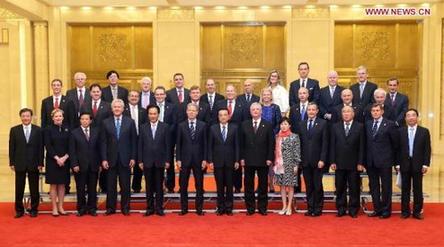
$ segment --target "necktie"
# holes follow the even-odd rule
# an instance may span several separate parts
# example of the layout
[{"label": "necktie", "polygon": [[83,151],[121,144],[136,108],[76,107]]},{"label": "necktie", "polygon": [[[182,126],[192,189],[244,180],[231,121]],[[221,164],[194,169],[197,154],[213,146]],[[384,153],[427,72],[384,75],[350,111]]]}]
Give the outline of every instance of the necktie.
[{"label": "necktie", "polygon": [[87,140],[88,142],[90,138],[90,137],[88,129],[89,128],[85,128],[84,130],[85,136]]},{"label": "necktie", "polygon": [[346,125],[345,128],[345,135],[348,136],[350,131],[350,123],[348,122],[344,125]]},{"label": "necktie", "polygon": [[83,105],[84,101],[84,97],[82,91],[84,90],[80,89],[79,90],[79,95],[78,99],[79,105],[79,110],[82,105]]},{"label": "necktie", "polygon": [[213,102],[214,104],[213,100],[213,96],[211,95],[209,95],[209,99],[210,109],[211,111],[213,107]]},{"label": "necktie", "polygon": [[226,126],[224,126],[226,125],[222,126],[222,134],[223,140],[225,143],[226,139],[226,136],[227,138],[226,133]]},{"label": "necktie", "polygon": [[143,94],[142,103],[142,107],[146,109],[150,102],[149,101],[149,93],[143,93],[142,96]]},{"label": "necktie", "polygon": [[152,135],[153,141],[155,139],[156,129],[156,124],[152,124],[151,127]]},{"label": "necktie", "polygon": [[254,128],[254,132],[256,135],[258,128],[258,126],[257,123],[258,125],[257,121],[254,121],[253,128]]},{"label": "necktie", "polygon": [[98,109],[97,105],[97,101],[94,101],[93,107],[92,112],[93,110],[93,117],[97,117],[96,116]]},{"label": "necktie", "polygon": [[360,88],[360,98],[362,98],[363,93],[364,89],[364,85],[365,87],[364,83],[360,83],[359,90]]},{"label": "necktie", "polygon": [[372,128],[372,133],[373,137],[376,135],[378,127],[378,121],[374,121],[374,124]]},{"label": "necktie", "polygon": [[183,94],[182,90],[179,90],[178,93],[178,98],[180,103],[183,103]]},{"label": "necktie", "polygon": [[415,128],[411,127],[409,129],[409,157],[412,157],[413,156],[413,152],[414,138],[414,129]]},{"label": "necktie", "polygon": [[302,79],[301,87],[306,87],[306,85],[305,80],[307,79]]},{"label": "necktie", "polygon": [[120,137],[120,129],[121,127],[120,118],[117,118],[115,122],[116,132],[117,139],[121,138]]},{"label": "necktie", "polygon": [[312,131],[311,130],[313,126],[313,120],[311,119],[309,120],[308,131]]},{"label": "necktie", "polygon": [[229,100],[228,103],[228,108],[227,106],[228,110],[228,113],[231,118],[232,114],[232,100]]},{"label": "necktie", "polygon": [[25,135],[26,143],[28,143],[29,142],[30,132],[29,128],[31,127],[27,126],[25,128]]},{"label": "necktie", "polygon": [[191,122],[190,123],[190,127],[191,139],[193,140],[195,139],[196,129],[195,131],[194,121],[193,121]]},{"label": "necktie", "polygon": [[396,105],[395,104],[395,93],[390,93],[390,97],[392,106]]},{"label": "necktie", "polygon": [[54,108],[54,109],[58,109],[59,107],[59,101],[58,97],[55,97]]},{"label": "necktie", "polygon": [[249,94],[247,94],[247,102],[249,103],[251,99],[251,95]]},{"label": "necktie", "polygon": [[301,108],[301,120],[304,120],[306,115],[305,106],[305,104],[303,104]]},{"label": "necktie", "polygon": [[117,99],[118,97],[118,93],[117,86],[115,87],[111,87],[112,89],[112,95],[113,99]]},{"label": "necktie", "polygon": [[136,132],[137,134],[139,133],[138,124],[138,114],[137,114],[135,106],[131,106],[131,111],[132,119],[134,120],[136,128]]},{"label": "necktie", "polygon": [[334,92],[334,87],[330,87],[330,95],[333,100]]},{"label": "necktie", "polygon": [[163,103],[159,103],[158,105],[160,109],[159,120],[162,122],[164,122],[164,105]]}]

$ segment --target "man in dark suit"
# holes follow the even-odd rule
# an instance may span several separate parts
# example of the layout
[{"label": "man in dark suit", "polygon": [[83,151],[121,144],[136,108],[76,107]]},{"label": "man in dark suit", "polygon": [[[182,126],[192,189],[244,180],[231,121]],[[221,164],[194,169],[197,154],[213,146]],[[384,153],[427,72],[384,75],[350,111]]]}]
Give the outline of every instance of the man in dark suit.
[{"label": "man in dark suit", "polygon": [[[85,112],[80,114],[80,126],[72,131],[70,137],[69,148],[70,164],[75,176],[77,196],[77,216],[82,216],[88,213],[93,216],[97,216],[97,185],[98,173],[100,165],[100,150],[99,129],[91,126],[92,118],[90,113]],[[88,201],[86,201],[86,193],[88,196]]]},{"label": "man in dark suit", "polygon": [[[249,119],[250,114],[246,112],[247,108],[243,103],[236,98],[236,92],[235,88],[232,84],[226,85],[226,100],[221,100],[217,102],[217,110],[224,108],[228,109],[229,117],[230,115],[229,122],[234,124],[240,127],[241,123],[245,120]],[[233,185],[235,189],[235,193],[240,193],[242,186],[242,169],[234,170],[233,179]]]},{"label": "man in dark suit", "polygon": [[207,103],[210,107],[211,123],[211,125],[217,123],[218,116],[216,109],[217,102],[221,100],[224,100],[225,98],[224,96],[216,92],[216,85],[214,80],[209,78],[206,82],[206,89],[207,93],[202,95],[200,99],[200,101]]},{"label": "man in dark suit", "polygon": [[23,204],[23,199],[27,175],[28,177],[29,190],[31,195],[31,204],[30,217],[37,217],[40,196],[39,193],[39,173],[43,166],[43,136],[41,128],[31,123],[33,114],[32,109],[22,108],[19,113],[22,124],[12,127],[10,131],[9,140],[9,165],[11,170],[15,172],[15,209],[16,213],[15,218],[19,218],[23,216],[25,211]]},{"label": "man in dark suit", "polygon": [[396,167],[397,171],[401,173],[402,186],[401,207],[401,218],[407,218],[411,215],[410,204],[410,196],[412,184],[413,182],[413,217],[417,219],[423,219],[422,211],[423,207],[423,194],[422,185],[423,175],[426,174],[430,165],[431,155],[431,143],[429,130],[418,125],[418,111],[415,109],[409,109],[405,115],[406,126],[399,129],[400,145],[398,159],[399,163]]},{"label": "man in dark suit", "polygon": [[366,157],[366,168],[369,178],[369,185],[373,204],[374,212],[368,215],[370,217],[379,217],[383,219],[391,217],[392,187],[392,166],[395,166],[396,151],[398,147],[398,136],[394,122],[383,117],[384,109],[382,105],[376,103],[372,105],[371,113],[373,120],[367,121],[365,126],[366,130],[366,146],[367,150]]},{"label": "man in dark suit", "polygon": [[41,109],[41,127],[44,128],[52,124],[52,119],[51,114],[54,109],[59,109],[63,110],[64,114],[64,118],[63,123],[70,128],[74,126],[78,120],[78,117],[76,113],[74,103],[66,97],[67,96],[62,95],[62,81],[59,79],[55,79],[51,81],[51,86],[53,93],[53,95],[46,98],[42,100]]},{"label": "man in dark suit", "polygon": [[102,93],[102,99],[107,102],[110,103],[115,99],[119,99],[123,100],[125,105],[128,103],[128,90],[125,88],[118,85],[118,82],[120,77],[117,71],[113,70],[112,70],[108,72],[107,71],[106,78],[107,78],[109,82],[109,86],[103,88]]},{"label": "man in dark suit", "polygon": [[219,124],[212,125],[209,132],[208,155],[208,162],[214,169],[217,191],[217,215],[219,216],[225,213],[231,217],[233,208],[233,170],[239,169],[239,165],[240,149],[238,127],[237,125],[228,123],[229,120],[228,109],[224,108],[221,108],[218,114]]},{"label": "man in dark suit", "polygon": [[[171,140],[170,143],[170,156],[171,154],[170,160],[173,161],[174,159],[174,150],[176,141],[177,125],[178,121],[177,120],[178,116],[177,111],[177,107],[173,104],[166,101],[166,89],[162,86],[158,86],[155,90],[155,97],[156,101],[155,104],[159,107],[160,111],[159,116],[159,121],[168,124],[170,131]],[[167,169],[166,175],[165,186],[167,189],[168,193],[174,193],[175,183],[175,165],[170,165]]]},{"label": "man in dark suit", "polygon": [[176,147],[176,162],[177,166],[180,170],[179,180],[180,186],[180,192],[181,210],[180,215],[184,215],[188,213],[188,187],[190,172],[193,171],[193,175],[195,182],[196,194],[195,203],[196,213],[200,216],[204,215],[203,208],[203,195],[204,191],[203,184],[203,170],[205,169],[207,160],[207,123],[197,120],[198,108],[199,107],[190,102],[187,106],[187,119],[178,125]]},{"label": "man in dark suit", "polygon": [[119,177],[119,183],[121,198],[121,210],[124,215],[129,215],[130,211],[130,179],[131,169],[134,167],[137,156],[137,135],[134,121],[129,117],[123,115],[124,103],[122,99],[115,99],[112,103],[113,116],[104,120],[102,127],[101,138],[101,151],[102,165],[103,169],[108,170],[107,181],[107,189],[106,210],[105,215],[111,215],[115,213],[117,196],[117,177]]},{"label": "man in dark suit", "polygon": [[[90,102],[91,98],[89,89],[85,87],[86,80],[87,78],[85,73],[81,72],[76,72],[74,75],[74,79],[76,86],[76,87],[66,91],[66,97],[71,100],[74,104],[75,108],[76,117],[80,117],[81,109],[86,102]],[[75,121],[75,127],[79,127],[79,121]]]},{"label": "man in dark suit", "polygon": [[323,173],[323,169],[327,160],[328,148],[328,135],[327,122],[324,120],[317,117],[319,110],[315,102],[308,103],[307,112],[308,118],[300,123],[301,154],[302,158],[303,175],[306,187],[307,201],[307,207],[308,209],[304,216],[311,216],[316,217],[322,214],[324,195],[322,180]]},{"label": "man in dark suit", "polygon": [[152,87],[152,81],[150,77],[143,77],[140,82],[141,87],[140,96],[139,106],[144,109],[148,109],[146,108],[150,105],[154,105],[155,103],[155,98],[154,94],[151,89]]},{"label": "man in dark suit", "polygon": [[[128,97],[128,105],[126,105],[124,110],[123,115],[130,117],[134,121],[136,129],[137,136],[139,136],[139,130],[140,126],[148,122],[146,109],[142,108],[140,105],[139,94],[137,91],[131,90]],[[141,192],[141,183],[143,172],[138,166],[134,166],[133,171],[132,188],[135,194]]]},{"label": "man in dark suit", "polygon": [[262,109],[261,105],[256,102],[251,104],[250,109],[252,120],[246,120],[242,123],[240,131],[241,136],[240,141],[241,145],[240,149],[241,165],[245,170],[244,189],[245,187],[245,202],[247,211],[247,215],[252,215],[255,213],[256,203],[254,188],[255,188],[255,174],[257,173],[258,180],[257,191],[257,206],[258,212],[262,215],[267,215],[268,196],[267,192],[269,167],[273,164],[274,156],[274,146],[273,127],[268,122],[261,119]]},{"label": "man in dark suit", "polygon": [[[139,167],[144,173],[146,184],[146,199],[147,203],[145,216],[151,216],[155,211],[157,215],[164,216],[163,203],[163,184],[165,168],[168,168],[172,162],[170,152],[171,151],[170,144],[171,139],[169,125],[158,120],[160,110],[158,106],[154,105],[149,105],[147,111],[149,122],[140,126],[140,132],[138,142],[138,161]],[[153,196],[155,192],[156,203],[154,207],[154,197]]]},{"label": "man in dark suit", "polygon": [[[329,142],[330,150],[329,155],[330,157],[331,169],[335,171],[336,202],[337,216],[341,217],[345,215],[347,210],[349,215],[353,218],[356,218],[358,214],[360,205],[360,189],[359,172],[364,170],[365,133],[363,124],[353,120],[354,118],[354,112],[352,106],[344,106],[342,109],[342,119],[344,120],[334,124],[331,128],[330,143]],[[349,193],[349,201],[347,204],[347,189]]]},{"label": "man in dark suit", "polygon": [[[199,86],[194,85],[190,89],[190,102],[198,106],[199,108],[198,112],[197,119],[204,122],[208,125],[210,125],[211,121],[211,110],[209,104],[206,103],[201,101],[201,94]],[[186,110],[187,106],[186,104],[182,104],[178,107],[180,107],[179,112],[179,122],[185,121],[187,118]]]},{"label": "man in dark suit", "polygon": [[[101,99],[102,94],[102,90],[100,84],[92,84],[89,89],[90,89],[91,101],[85,103],[81,108],[81,112],[86,112],[91,114],[92,120],[91,127],[95,127],[100,130],[103,124],[104,120],[112,116],[111,104]],[[107,170],[99,168],[99,186],[102,193],[107,193]]]},{"label": "man in dark suit", "polygon": [[[379,88],[374,91],[374,101],[376,104],[380,104],[382,105],[384,110],[383,117],[391,121],[395,121],[396,119],[393,109],[390,104],[385,104],[386,100],[386,96],[387,94],[385,90],[381,88]],[[364,113],[364,118],[366,122],[372,120],[371,110],[372,108],[372,103],[365,108]]]},{"label": "man in dark suit", "polygon": [[189,91],[188,89],[184,87],[184,77],[182,73],[178,73],[174,74],[173,79],[175,84],[175,88],[169,90],[166,94],[167,96],[166,101],[171,103],[175,105],[176,105],[177,108],[180,104],[184,104],[187,105],[190,101],[189,95]]},{"label": "man in dark suit", "polygon": [[327,76],[328,80],[328,85],[320,90],[319,109],[320,107],[320,117],[328,121],[328,122],[332,122],[334,111],[334,107],[338,105],[342,104],[341,95],[342,87],[338,86],[338,75],[336,71],[330,71]]},{"label": "man in dark suit", "polygon": [[350,87],[353,93],[353,104],[356,105],[360,105],[362,109],[366,108],[367,106],[368,105],[374,102],[373,96],[374,92],[377,88],[377,85],[367,80],[368,75],[367,72],[367,68],[363,66],[359,66],[357,70],[357,72],[358,82],[354,84]]},{"label": "man in dark suit", "polygon": [[298,70],[300,77],[301,78],[290,83],[289,97],[290,107],[299,104],[299,100],[298,96],[299,88],[303,87],[307,88],[309,92],[309,96],[308,101],[311,102],[319,102],[320,93],[320,89],[318,80],[308,78],[309,70],[309,66],[307,62],[301,62],[298,66]]},{"label": "man in dark suit", "polygon": [[364,116],[362,110],[362,108],[357,104],[353,104],[353,94],[351,90],[347,88],[342,90],[341,95],[342,104],[340,104],[334,107],[332,117],[332,122],[335,123],[342,121],[342,108],[345,106],[349,106],[353,108],[354,114],[354,119],[352,120],[362,123],[364,123]]},{"label": "man in dark suit", "polygon": [[260,97],[254,94],[254,82],[250,79],[246,79],[244,82],[244,94],[238,95],[236,99],[238,101],[246,108],[244,109],[247,114],[247,115],[251,120],[251,117],[249,113],[249,110],[252,103],[261,101],[260,100]]},{"label": "man in dark suit", "polygon": [[398,127],[403,126],[405,125],[405,121],[404,117],[409,105],[409,100],[407,96],[398,92],[398,90],[399,82],[397,78],[390,78],[387,82],[389,93],[385,100],[385,105],[390,105],[393,110],[394,114],[395,123]]}]

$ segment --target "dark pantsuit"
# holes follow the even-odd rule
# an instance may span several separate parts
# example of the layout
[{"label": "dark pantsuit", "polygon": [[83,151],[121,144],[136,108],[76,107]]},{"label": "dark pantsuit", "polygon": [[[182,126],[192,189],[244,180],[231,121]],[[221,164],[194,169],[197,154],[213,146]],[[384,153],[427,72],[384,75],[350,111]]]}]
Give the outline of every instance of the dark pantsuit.
[{"label": "dark pantsuit", "polygon": [[308,212],[318,213],[322,213],[324,196],[323,184],[322,183],[323,169],[315,168],[311,166],[307,167],[303,167],[303,174],[306,187],[306,192],[308,208]]},{"label": "dark pantsuit", "polygon": [[240,169],[234,170],[234,168],[232,172],[233,174],[233,185],[235,189],[240,191],[242,187],[242,169]]},{"label": "dark pantsuit", "polygon": [[180,172],[179,180],[180,186],[180,196],[182,213],[188,211],[188,188],[189,178],[192,170],[194,178],[195,183],[196,193],[195,203],[195,207],[197,211],[202,211],[203,207],[203,172],[200,164],[196,164],[189,167],[182,166]]},{"label": "dark pantsuit", "polygon": [[369,178],[369,185],[372,198],[373,205],[375,212],[382,214],[386,214],[391,215],[392,193],[392,167],[386,168],[382,168],[368,167],[367,171]]},{"label": "dark pantsuit", "polygon": [[[76,188],[77,194],[77,211],[82,211],[84,212],[97,210],[97,184],[98,172],[89,170],[87,171],[75,173]],[[86,192],[88,196],[88,200],[86,202]],[[85,188],[86,185],[86,190]]]},{"label": "dark pantsuit", "polygon": [[39,191],[39,171],[16,171],[15,174],[16,191],[15,196],[15,209],[17,213],[24,213],[23,199],[26,181],[26,175],[28,175],[28,180],[31,197],[31,212],[37,212],[38,210],[40,196]]},{"label": "dark pantsuit", "polygon": [[124,167],[121,163],[119,158],[115,166],[109,168],[107,173],[107,190],[106,209],[116,210],[117,194],[117,175],[119,178],[119,183],[121,198],[121,210],[130,210],[130,178],[131,172],[129,167]]},{"label": "dark pantsuit", "polygon": [[[336,198],[336,208],[340,211],[344,212],[348,209],[350,214],[356,215],[359,210],[360,205],[359,203],[360,196],[359,198],[360,192],[360,180],[359,171],[353,170],[337,169],[335,173]],[[347,188],[349,192],[349,201],[347,205]]]},{"label": "dark pantsuit", "polygon": [[133,191],[138,192],[140,192],[141,188],[141,185],[142,177],[144,174],[144,173],[140,168],[140,167],[136,165],[133,169],[132,187]]},{"label": "dark pantsuit", "polygon": [[234,168],[230,167],[214,167],[214,173],[216,182],[217,190],[217,209],[222,212],[229,211],[233,211],[233,172]]},{"label": "dark pantsuit", "polygon": [[258,188],[257,186],[258,200],[257,207],[260,212],[266,212],[268,203],[268,195],[267,191],[268,181],[268,176],[269,166],[245,166],[245,172],[244,170],[245,176],[244,183],[245,195],[245,199],[246,207],[248,212],[254,212],[256,207],[255,202],[255,194],[254,188],[255,174],[257,171],[258,181]]},{"label": "dark pantsuit", "polygon": [[421,212],[423,207],[423,203],[422,184],[423,176],[422,172],[413,172],[411,169],[410,171],[401,173],[402,185],[402,192],[401,199],[402,213],[406,214],[410,214],[410,197],[412,185],[413,182],[413,214],[418,216]]},{"label": "dark pantsuit", "polygon": [[[147,208],[147,212],[152,213],[155,209],[158,213],[163,210],[163,200],[164,196],[163,192],[164,168],[156,168],[158,167],[147,168],[145,167],[143,171],[145,177],[145,181]],[[156,205],[154,205],[154,192],[155,196]]]}]

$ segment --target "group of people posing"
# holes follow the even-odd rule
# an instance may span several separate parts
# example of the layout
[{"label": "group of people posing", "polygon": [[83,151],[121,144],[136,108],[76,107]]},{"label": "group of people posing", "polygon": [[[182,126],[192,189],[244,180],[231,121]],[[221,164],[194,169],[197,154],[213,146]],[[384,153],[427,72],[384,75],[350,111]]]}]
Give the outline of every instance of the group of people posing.
[{"label": "group of people posing", "polygon": [[[412,217],[423,220],[422,179],[430,164],[431,148],[429,130],[418,125],[418,110],[408,108],[408,97],[398,92],[399,81],[394,77],[387,81],[388,92],[367,80],[367,69],[361,65],[357,70],[358,82],[347,88],[338,86],[338,72],[330,71],[327,76],[328,85],[321,89],[318,81],[308,77],[309,63],[303,62],[298,65],[299,79],[291,82],[289,90],[282,86],[279,71],[271,71],[267,79],[267,85],[258,96],[253,93],[254,82],[247,79],[244,83],[244,94],[237,95],[235,86],[230,84],[225,87],[225,96],[216,93],[216,83],[212,78],[206,81],[206,93],[202,94],[198,86],[184,88],[184,76],[180,72],[173,76],[175,87],[167,91],[162,85],[153,89],[150,77],[141,78],[141,91],[128,90],[119,85],[118,71],[109,71],[106,76],[110,85],[104,88],[95,83],[86,88],[86,75],[80,71],[74,75],[75,87],[62,96],[62,80],[54,79],[51,83],[53,94],[42,101],[41,112],[41,128],[32,124],[33,110],[26,108],[20,110],[21,124],[11,128],[9,147],[10,166],[16,175],[15,217],[20,218],[24,215],[23,199],[26,175],[28,177],[31,199],[30,216],[37,217],[39,201],[39,173],[45,164],[45,182],[50,185],[53,216],[67,215],[63,207],[65,193],[69,193],[70,173],[74,173],[77,197],[77,215],[97,215],[97,183],[106,197],[106,215],[116,214],[118,180],[120,189],[120,210],[125,215],[130,215],[131,188],[136,194],[142,190],[142,177],[145,176],[146,210],[145,215],[164,215],[164,192],[173,193],[176,187],[175,172],[179,171],[180,215],[188,214],[188,185],[192,171],[196,190],[195,210],[198,215],[204,215],[204,174],[208,167],[213,168],[217,189],[217,215],[233,215],[233,193],[240,193],[243,186],[247,215],[259,214],[267,215],[268,192],[274,192],[275,185],[280,187],[283,205],[280,215],[292,215],[294,192],[301,192],[301,175],[303,175],[308,209],[305,215],[314,217],[322,215],[324,196],[322,176],[331,169],[335,174],[337,216],[358,217],[362,171],[367,173],[374,211],[367,216],[385,218],[391,217],[393,169],[402,174],[402,218]],[[414,198],[412,211],[409,204],[412,184]]]}]

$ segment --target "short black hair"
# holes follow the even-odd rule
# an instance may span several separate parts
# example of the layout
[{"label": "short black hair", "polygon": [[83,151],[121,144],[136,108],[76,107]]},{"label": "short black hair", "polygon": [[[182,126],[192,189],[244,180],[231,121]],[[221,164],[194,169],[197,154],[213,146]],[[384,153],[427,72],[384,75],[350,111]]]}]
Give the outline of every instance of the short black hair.
[{"label": "short black hair", "polygon": [[377,103],[373,103],[371,107],[371,109],[376,108],[380,108],[380,110],[384,110],[384,108],[382,104]]},{"label": "short black hair", "polygon": [[228,108],[224,107],[220,108],[219,108],[217,112],[218,112],[218,115],[220,111],[225,111],[229,112]]},{"label": "short black hair", "polygon": [[156,90],[163,90],[165,93],[166,89],[166,88],[162,86],[158,86],[154,89],[154,93]]},{"label": "short black hair", "polygon": [[92,89],[96,87],[100,89],[100,91],[102,91],[102,87],[97,83],[94,83],[90,85],[89,90],[92,91]]},{"label": "short black hair", "polygon": [[33,112],[32,109],[28,108],[23,108],[19,111],[19,115],[20,117],[23,113],[28,112],[32,115],[30,116],[33,116]]},{"label": "short black hair", "polygon": [[285,116],[284,117],[283,116],[279,122],[279,125],[283,123],[283,122],[287,122],[290,126],[291,124],[291,122],[289,118]]},{"label": "short black hair", "polygon": [[111,70],[107,72],[106,77],[108,80],[109,78],[112,74],[116,74],[117,78],[121,78],[120,77],[118,72],[114,70]]},{"label": "short black hair", "polygon": [[83,115],[88,115],[91,120],[92,118],[92,114],[89,112],[81,112],[79,116],[79,120]]},{"label": "short black hair", "polygon": [[306,65],[309,70],[309,64],[306,62],[300,62],[298,66],[298,70],[299,69],[301,65]]},{"label": "short black hair", "polygon": [[150,109],[154,109],[153,108],[157,110],[157,113],[160,113],[160,109],[159,106],[155,105],[150,105],[148,106],[146,112],[147,110],[147,114],[148,114]]},{"label": "short black hair", "polygon": [[396,81],[397,85],[399,85],[399,81],[396,77],[392,77],[388,79],[386,83],[388,84],[390,81]]},{"label": "short black hair", "polygon": [[181,73],[176,73],[173,75],[173,79],[177,76],[181,76],[182,78],[183,79],[184,79],[184,75]]},{"label": "short black hair", "polygon": [[413,108],[410,108],[405,112],[404,117],[406,117],[407,113],[412,111],[416,113],[416,116],[419,116],[419,113],[417,109]]}]

